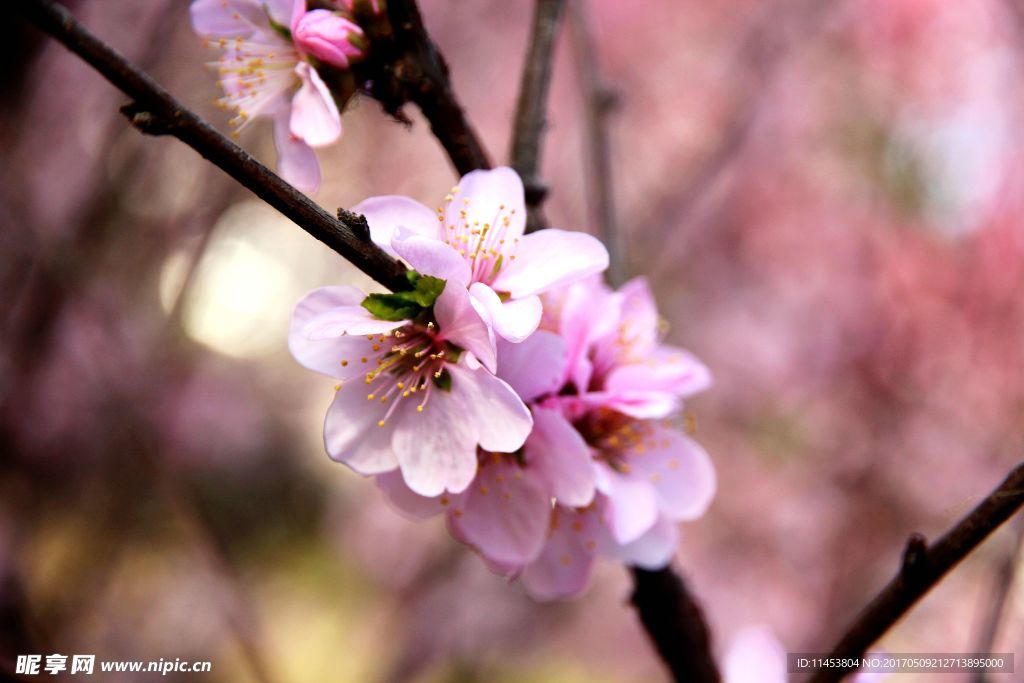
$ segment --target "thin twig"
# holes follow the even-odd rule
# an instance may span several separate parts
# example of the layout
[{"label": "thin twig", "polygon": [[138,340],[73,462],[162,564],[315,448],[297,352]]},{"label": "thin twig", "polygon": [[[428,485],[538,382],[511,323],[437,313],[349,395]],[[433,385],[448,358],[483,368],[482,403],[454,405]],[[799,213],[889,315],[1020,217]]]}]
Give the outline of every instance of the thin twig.
[{"label": "thin twig", "polygon": [[621,284],[625,280],[626,263],[625,242],[617,224],[611,172],[611,157],[608,121],[617,104],[616,94],[605,83],[599,69],[597,44],[583,0],[571,0],[569,8],[571,33],[586,115],[587,174],[592,218],[598,226],[599,233],[609,253],[610,260],[607,276],[613,285]]},{"label": "thin twig", "polygon": [[[839,659],[858,658],[954,567],[1024,504],[1024,461],[1015,467],[1001,484],[976,507],[930,547],[918,533],[911,536],[899,572],[864,609],[827,657]],[[841,680],[852,668],[818,669],[811,678],[809,683],[827,683]]]},{"label": "thin twig", "polygon": [[677,683],[719,683],[720,676],[712,654],[710,633],[701,608],[689,591],[684,580],[669,567],[655,571],[651,571],[633,567],[634,591],[630,600],[636,608],[642,622],[658,651]]},{"label": "thin twig", "polygon": [[144,133],[154,135],[170,135],[187,144],[306,231],[348,260],[374,280],[391,289],[401,289],[407,286],[404,267],[369,240],[365,219],[349,212],[341,212],[338,220],[189,110],[150,77],[78,23],[64,7],[50,0],[20,0],[15,6],[43,31],[53,36],[134,100],[121,109],[134,126]]},{"label": "thin twig", "polygon": [[523,179],[528,213],[527,230],[531,232],[544,227],[545,223],[541,210],[541,206],[547,194],[548,189],[539,176],[542,136],[547,125],[546,118],[547,103],[551,80],[555,39],[565,0],[537,0],[534,9],[530,40],[522,72],[510,148],[510,164]]},{"label": "thin twig", "polygon": [[[1024,539],[1024,520],[1018,517],[1013,527],[1014,537],[1010,548],[996,570],[993,580],[991,600],[981,623],[981,629],[974,652],[985,653],[991,652],[999,631],[1008,600],[1013,590],[1017,566]],[[973,674],[972,683],[984,683],[988,680],[987,671],[981,670]]]},{"label": "thin twig", "polygon": [[407,102],[415,103],[430,124],[433,133],[445,149],[456,171],[461,175],[473,170],[491,168],[490,160],[453,91],[446,61],[427,33],[415,0],[387,0],[388,27],[382,32],[371,32],[369,36],[373,48],[367,61],[352,68],[365,85],[368,93],[380,102],[386,111],[401,121],[409,122],[401,113],[401,107]]}]

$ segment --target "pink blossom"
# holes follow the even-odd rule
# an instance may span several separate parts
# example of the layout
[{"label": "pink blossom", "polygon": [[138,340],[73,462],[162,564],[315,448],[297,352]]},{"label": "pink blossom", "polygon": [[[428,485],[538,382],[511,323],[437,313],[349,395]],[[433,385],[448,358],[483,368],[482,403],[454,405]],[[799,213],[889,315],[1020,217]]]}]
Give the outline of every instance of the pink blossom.
[{"label": "pink blossom", "polygon": [[409,198],[396,196],[373,197],[352,208],[367,217],[373,240],[406,261],[417,271],[469,287],[476,307],[484,313],[498,334],[511,341],[522,341],[536,329],[541,317],[541,302],[537,295],[604,270],[608,263],[608,252],[598,240],[584,233],[550,229],[524,236],[525,208],[523,184],[514,170],[503,167],[488,171],[474,171],[464,176],[435,211]]},{"label": "pink blossom", "polygon": [[665,329],[646,279],[634,278],[615,293],[597,279],[578,282],[562,292],[547,307],[558,312],[558,316],[547,321],[566,340],[568,359],[564,378],[574,386],[581,402],[591,406],[603,406],[640,418],[662,417],[680,409],[683,399],[706,389],[711,383],[710,371],[688,351],[660,342]]},{"label": "pink blossom", "polygon": [[290,350],[301,365],[338,379],[336,395],[326,417],[324,438],[328,455],[366,476],[399,470],[410,491],[428,497],[465,491],[477,474],[477,449],[509,454],[523,446],[533,423],[529,411],[508,384],[494,376],[494,346],[489,330],[471,304],[469,294],[463,287],[445,286],[433,306],[433,320],[378,320],[360,305],[364,293],[349,287],[329,287],[313,291],[297,304],[289,337]]},{"label": "pink blossom", "polygon": [[352,21],[333,12],[321,8],[304,13],[295,23],[292,30],[292,36],[298,49],[303,53],[339,68],[348,68],[349,62],[363,58],[365,45],[362,29]]},{"label": "pink blossom", "polygon": [[312,192],[319,188],[320,171],[313,148],[336,142],[342,132],[340,113],[324,81],[292,41],[282,34],[282,27],[291,26],[293,34],[305,15],[305,0],[275,0],[265,3],[260,0],[197,0],[190,6],[193,25],[198,33],[216,41],[225,51],[216,66],[225,95],[218,104],[236,114],[231,122],[238,132],[254,119],[267,118],[273,119],[275,144],[278,152],[278,170],[285,179],[303,191]]}]

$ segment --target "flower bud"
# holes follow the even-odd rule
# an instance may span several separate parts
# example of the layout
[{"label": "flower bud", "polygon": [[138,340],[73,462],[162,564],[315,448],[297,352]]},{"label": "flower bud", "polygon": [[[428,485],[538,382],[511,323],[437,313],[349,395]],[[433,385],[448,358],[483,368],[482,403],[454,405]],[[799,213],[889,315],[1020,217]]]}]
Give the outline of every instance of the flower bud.
[{"label": "flower bud", "polygon": [[296,46],[300,51],[326,63],[341,68],[347,68],[352,61],[357,61],[365,55],[366,42],[361,28],[350,20],[324,9],[315,9],[304,14],[294,23],[292,36]]}]

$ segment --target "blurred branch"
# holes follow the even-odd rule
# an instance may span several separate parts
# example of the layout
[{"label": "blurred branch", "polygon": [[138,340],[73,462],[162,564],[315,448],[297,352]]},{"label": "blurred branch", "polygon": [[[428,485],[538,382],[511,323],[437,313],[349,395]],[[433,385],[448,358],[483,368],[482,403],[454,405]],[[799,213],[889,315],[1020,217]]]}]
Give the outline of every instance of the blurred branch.
[{"label": "blurred branch", "polygon": [[[967,515],[930,547],[921,534],[913,534],[908,541],[899,572],[864,609],[827,657],[832,658],[858,658],[954,567],[1024,504],[1024,461],[1015,467],[1001,484]],[[841,680],[853,668],[819,669],[810,679],[810,683],[827,683]]]},{"label": "blurred branch", "polygon": [[580,83],[583,93],[586,116],[586,131],[589,202],[599,233],[609,252],[610,261],[607,277],[616,286],[624,281],[626,260],[625,242],[617,226],[611,171],[611,160],[608,121],[617,103],[617,95],[605,83],[599,70],[597,44],[583,0],[571,0],[569,8],[571,33]]},{"label": "blurred branch", "polygon": [[545,221],[541,212],[541,206],[547,194],[547,188],[538,175],[541,150],[541,141],[546,125],[545,116],[552,72],[554,43],[565,0],[537,0],[534,9],[530,41],[521,77],[510,151],[511,166],[520,174],[524,184],[528,214],[527,231],[531,232],[544,227]]},{"label": "blurred branch", "polygon": [[655,571],[633,567],[634,589],[631,599],[647,632],[677,683],[719,683],[720,675],[711,652],[710,634],[701,608],[689,591],[684,581],[669,567]]},{"label": "blurred branch", "polygon": [[63,6],[50,0],[20,0],[15,6],[44,32],[53,36],[134,100],[121,109],[137,129],[149,135],[170,135],[184,142],[309,233],[348,260],[369,276],[391,290],[406,287],[405,268],[370,241],[368,227],[363,217],[340,209],[337,220],[309,198],[287,183],[184,106],[151,78],[79,24]]},{"label": "blurred branch", "polygon": [[406,102],[414,102],[428,121],[435,136],[441,142],[458,174],[463,175],[473,170],[490,168],[491,162],[455,95],[450,82],[448,65],[427,32],[415,0],[387,0],[387,13],[392,33],[382,35],[370,34],[374,48],[365,66],[368,91],[390,114],[403,121],[408,121],[399,111]]},{"label": "blurred branch", "polygon": [[[1013,526],[1014,536],[1011,546],[996,571],[993,581],[991,600],[981,623],[981,631],[974,651],[980,653],[991,652],[996,640],[1008,600],[1013,587],[1018,561],[1024,538],[1024,520],[1018,518]],[[972,683],[984,683],[988,680],[987,671],[978,671],[973,674]]]}]

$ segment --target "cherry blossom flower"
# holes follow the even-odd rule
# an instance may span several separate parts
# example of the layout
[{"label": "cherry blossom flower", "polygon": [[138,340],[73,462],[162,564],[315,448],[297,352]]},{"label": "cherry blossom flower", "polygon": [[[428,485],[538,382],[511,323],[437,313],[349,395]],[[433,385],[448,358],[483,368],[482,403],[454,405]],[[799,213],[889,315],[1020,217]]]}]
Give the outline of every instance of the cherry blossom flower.
[{"label": "cherry blossom flower", "polygon": [[554,329],[566,340],[568,360],[565,370],[565,381],[572,384],[580,401],[593,406],[604,406],[638,418],[662,417],[679,410],[683,399],[706,389],[712,381],[708,369],[688,351],[660,342],[665,327],[658,315],[655,301],[645,278],[637,277],[614,292],[596,278],[574,284],[547,302],[546,307],[553,312],[544,325]]},{"label": "cherry blossom flower", "polygon": [[586,233],[549,229],[524,236],[526,216],[523,185],[518,175],[510,168],[503,167],[488,171],[474,171],[464,176],[435,211],[407,197],[385,196],[369,198],[352,209],[366,216],[373,240],[420,272],[469,287],[475,306],[484,312],[496,333],[511,341],[522,341],[534,331],[540,321],[542,309],[538,294],[602,271],[608,266],[608,255],[604,245]]},{"label": "cherry blossom flower", "polygon": [[444,286],[428,311],[411,319],[382,320],[362,305],[364,294],[352,287],[331,287],[315,290],[300,301],[293,316],[289,340],[290,351],[305,367],[337,378],[336,395],[326,416],[324,437],[327,454],[364,475],[377,475],[398,469],[411,492],[428,497],[465,491],[478,472],[478,449],[500,453],[513,453],[524,444],[533,422],[525,404],[507,384],[493,375],[495,352],[490,330],[477,314],[464,287]]},{"label": "cherry blossom flower", "polygon": [[309,60],[313,58],[338,67],[348,67],[348,62],[361,54],[361,29],[351,21],[326,10],[306,12],[306,0],[197,0],[190,6],[194,30],[213,41],[225,51],[216,65],[224,94],[218,105],[236,114],[231,122],[238,132],[251,121],[261,118],[272,118],[279,171],[285,179],[303,191],[314,192],[320,184],[320,170],[313,148],[331,144],[341,137],[342,125],[337,104],[320,74]]}]

